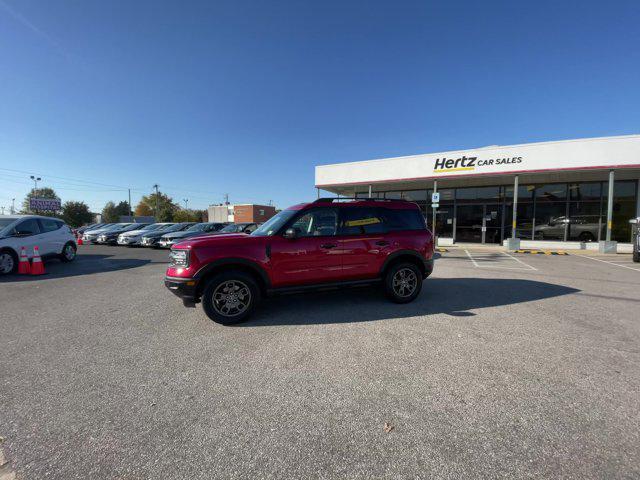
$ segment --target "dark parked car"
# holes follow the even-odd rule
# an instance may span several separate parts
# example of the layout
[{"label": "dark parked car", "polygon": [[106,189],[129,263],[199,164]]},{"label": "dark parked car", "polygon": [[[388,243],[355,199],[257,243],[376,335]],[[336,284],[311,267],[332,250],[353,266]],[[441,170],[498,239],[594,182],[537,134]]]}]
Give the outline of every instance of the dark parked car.
[{"label": "dark parked car", "polygon": [[140,241],[140,245],[144,247],[151,247],[158,248],[158,242],[162,236],[168,233],[176,232],[185,230],[190,227],[196,224],[195,222],[185,222],[174,224],[164,229],[160,229],[152,231],[147,234],[143,235]]},{"label": "dark parked car", "polygon": [[167,233],[162,236],[158,241],[158,245],[163,248],[168,248],[184,239],[201,235],[204,235],[217,232],[224,228],[227,224],[226,223],[212,222],[205,222],[203,223],[198,223],[182,231]]},{"label": "dark parked car", "polygon": [[242,233],[249,234],[256,230],[260,224],[254,223],[247,222],[249,223],[239,223],[229,224],[222,229],[216,234],[238,233]]},{"label": "dark parked car", "polygon": [[126,232],[138,230],[150,225],[145,223],[133,223],[121,229],[115,230],[108,230],[99,235],[96,239],[96,243],[101,244],[112,245],[116,245],[119,235]]},{"label": "dark parked car", "polygon": [[433,269],[434,242],[417,204],[401,200],[379,200],[365,199],[341,202],[330,199],[319,199],[314,202],[297,205],[281,212],[267,221],[250,235],[242,234],[213,235],[188,239],[172,247],[169,266],[166,272],[165,285],[189,306],[202,302],[205,313],[214,321],[224,324],[235,324],[248,318],[261,297],[270,294],[321,288],[381,283],[390,299],[398,303],[406,303],[415,299],[420,292],[423,279],[429,276]]}]

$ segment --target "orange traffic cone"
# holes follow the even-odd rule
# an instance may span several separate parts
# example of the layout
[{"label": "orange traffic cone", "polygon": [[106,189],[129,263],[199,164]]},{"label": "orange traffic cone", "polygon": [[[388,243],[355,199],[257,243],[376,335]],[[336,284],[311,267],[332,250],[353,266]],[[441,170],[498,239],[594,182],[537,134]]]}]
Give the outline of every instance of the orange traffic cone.
[{"label": "orange traffic cone", "polygon": [[83,245],[82,235],[81,235],[77,237],[77,242],[76,242],[78,246]]},{"label": "orange traffic cone", "polygon": [[26,249],[23,245],[21,248],[19,263],[18,268],[18,273],[27,275],[31,273],[31,270],[29,261],[26,253]]},{"label": "orange traffic cone", "polygon": [[39,249],[37,245],[34,248],[31,269],[31,275],[40,275],[45,274],[45,271],[43,263],[39,253]]}]

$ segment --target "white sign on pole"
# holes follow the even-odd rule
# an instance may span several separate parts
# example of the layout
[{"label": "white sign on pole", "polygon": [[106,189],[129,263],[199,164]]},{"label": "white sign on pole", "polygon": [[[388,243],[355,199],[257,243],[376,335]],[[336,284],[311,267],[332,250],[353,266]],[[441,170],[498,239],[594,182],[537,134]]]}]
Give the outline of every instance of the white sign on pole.
[{"label": "white sign on pole", "polygon": [[439,203],[440,195],[440,193],[439,192],[436,192],[432,193],[432,203],[437,204]]}]

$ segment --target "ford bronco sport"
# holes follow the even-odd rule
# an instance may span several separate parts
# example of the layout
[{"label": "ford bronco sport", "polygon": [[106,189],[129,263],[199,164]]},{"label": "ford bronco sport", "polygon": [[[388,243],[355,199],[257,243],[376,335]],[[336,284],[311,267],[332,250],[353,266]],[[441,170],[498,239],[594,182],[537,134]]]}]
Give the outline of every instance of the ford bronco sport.
[{"label": "ford bronco sport", "polygon": [[268,295],[329,287],[381,283],[388,297],[396,303],[406,303],[415,299],[421,291],[422,282],[433,270],[433,238],[417,205],[408,201],[396,200],[321,198],[313,202],[296,205],[280,212],[250,234],[233,234],[191,238],[172,247],[169,266],[166,272],[165,285],[191,307],[200,302],[209,318],[226,326],[248,319],[261,297]]}]

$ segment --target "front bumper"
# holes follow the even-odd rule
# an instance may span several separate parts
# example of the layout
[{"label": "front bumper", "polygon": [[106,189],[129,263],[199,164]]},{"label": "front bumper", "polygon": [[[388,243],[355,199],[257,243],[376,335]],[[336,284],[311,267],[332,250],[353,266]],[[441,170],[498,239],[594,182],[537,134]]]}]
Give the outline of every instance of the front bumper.
[{"label": "front bumper", "polygon": [[164,280],[165,285],[170,291],[183,300],[185,306],[193,307],[197,303],[199,302],[199,298],[197,294],[197,280],[190,278],[182,278],[166,276]]},{"label": "front bumper", "polygon": [[175,240],[162,240],[162,239],[157,242],[157,244],[158,246],[164,248],[169,248],[175,244],[176,243]]},{"label": "front bumper", "polygon": [[143,237],[140,243],[143,247],[153,247],[157,246],[158,239],[156,238],[149,238],[145,237],[144,239]]}]

